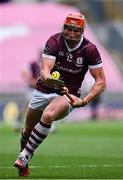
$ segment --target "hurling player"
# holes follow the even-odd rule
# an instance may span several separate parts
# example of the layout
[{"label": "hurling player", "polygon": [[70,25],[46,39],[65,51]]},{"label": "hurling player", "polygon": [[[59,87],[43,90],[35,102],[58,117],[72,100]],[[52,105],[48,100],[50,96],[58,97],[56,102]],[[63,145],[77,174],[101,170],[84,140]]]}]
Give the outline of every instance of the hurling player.
[{"label": "hurling player", "polygon": [[[22,132],[21,141],[21,151],[14,164],[19,170],[19,176],[28,176],[29,172],[29,162],[33,155],[37,147],[42,144],[42,143],[48,135],[53,121],[56,121],[68,115],[74,108],[83,107],[89,103],[100,94],[103,92],[106,86],[106,83],[101,56],[96,46],[84,36],[84,33],[86,24],[84,16],[82,14],[75,12],[68,14],[65,20],[63,26],[63,31],[51,36],[47,41],[44,48],[41,60],[40,67],[40,77],[37,81],[35,90],[29,103],[28,110],[27,109],[25,124]],[[95,80],[94,84],[86,96],[81,100],[80,88],[85,76],[88,70],[91,75]],[[61,78],[65,84],[65,88],[56,88],[47,84],[47,78],[52,78],[50,74],[54,71],[59,71]],[[69,92],[69,96],[74,100],[72,101],[65,95],[62,94],[66,92],[65,91]]]}]

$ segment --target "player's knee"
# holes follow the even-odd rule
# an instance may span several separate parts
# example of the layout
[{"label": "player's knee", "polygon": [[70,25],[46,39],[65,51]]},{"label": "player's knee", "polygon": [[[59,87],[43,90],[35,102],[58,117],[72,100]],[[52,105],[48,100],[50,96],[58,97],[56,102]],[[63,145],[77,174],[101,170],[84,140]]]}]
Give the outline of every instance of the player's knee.
[{"label": "player's knee", "polygon": [[45,123],[51,124],[54,120],[54,115],[53,111],[45,111],[42,116],[42,119],[44,122]]}]

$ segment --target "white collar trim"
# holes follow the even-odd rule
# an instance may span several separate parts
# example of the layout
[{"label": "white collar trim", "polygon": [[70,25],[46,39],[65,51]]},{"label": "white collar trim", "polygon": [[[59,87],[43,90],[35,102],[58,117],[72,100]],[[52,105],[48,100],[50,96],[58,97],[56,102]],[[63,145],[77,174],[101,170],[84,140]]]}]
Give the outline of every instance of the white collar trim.
[{"label": "white collar trim", "polygon": [[67,48],[69,52],[71,52],[77,49],[78,48],[79,48],[83,41],[83,34],[82,36],[79,43],[77,44],[78,45],[73,48],[70,48],[65,40],[64,41]]}]

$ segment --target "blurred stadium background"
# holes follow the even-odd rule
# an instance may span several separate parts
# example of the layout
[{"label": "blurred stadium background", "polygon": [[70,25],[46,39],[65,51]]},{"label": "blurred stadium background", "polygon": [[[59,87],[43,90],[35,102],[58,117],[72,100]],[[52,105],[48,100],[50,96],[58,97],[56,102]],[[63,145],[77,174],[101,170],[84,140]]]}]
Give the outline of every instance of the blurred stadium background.
[{"label": "blurred stadium background", "polygon": [[[123,30],[123,0],[59,0],[40,1],[42,0],[0,0],[0,128],[6,125],[12,126],[19,113],[20,109],[25,105],[25,99],[26,85],[21,76],[21,70],[23,66],[31,61],[39,58],[39,50],[43,48],[45,42],[49,36],[61,30],[64,19],[69,12],[75,11],[79,11],[85,15],[87,23],[86,36],[98,46],[102,57],[107,81],[107,88],[101,97],[101,101],[98,107],[98,121],[123,121]],[[91,119],[91,108],[89,104],[87,107],[83,108],[75,109],[66,119],[67,122],[77,122],[90,121]],[[82,88],[83,94],[86,93],[86,79]],[[88,78],[88,74],[86,78]]]}]

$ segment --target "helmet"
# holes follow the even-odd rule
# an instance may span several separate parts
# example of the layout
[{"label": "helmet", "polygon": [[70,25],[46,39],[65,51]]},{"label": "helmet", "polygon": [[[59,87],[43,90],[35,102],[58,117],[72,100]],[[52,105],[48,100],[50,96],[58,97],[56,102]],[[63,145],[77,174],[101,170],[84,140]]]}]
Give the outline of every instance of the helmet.
[{"label": "helmet", "polygon": [[81,28],[85,27],[85,19],[84,15],[81,14],[77,12],[72,12],[74,13],[71,13],[67,16],[65,20],[64,25],[67,25]]}]

